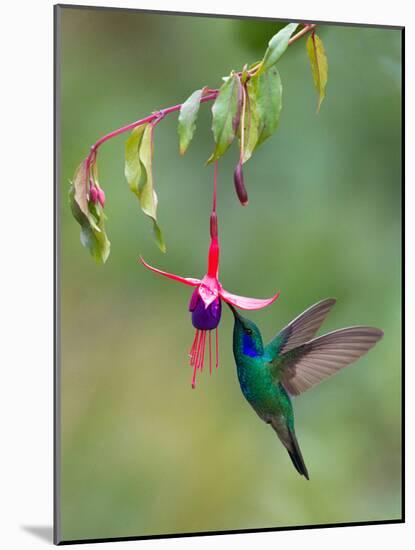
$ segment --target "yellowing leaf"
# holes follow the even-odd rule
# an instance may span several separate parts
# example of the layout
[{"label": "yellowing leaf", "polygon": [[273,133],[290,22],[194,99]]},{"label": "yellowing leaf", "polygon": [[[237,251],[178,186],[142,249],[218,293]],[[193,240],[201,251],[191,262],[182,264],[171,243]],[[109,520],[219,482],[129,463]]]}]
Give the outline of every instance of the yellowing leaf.
[{"label": "yellowing leaf", "polygon": [[[242,162],[243,164],[250,159],[258,141],[259,123],[257,108],[256,109],[255,99],[251,95],[251,98],[247,90],[243,113],[242,117],[244,121],[244,132],[243,149]],[[241,143],[241,136],[240,141]]]},{"label": "yellowing leaf", "polygon": [[91,226],[99,233],[100,229],[91,213],[89,208],[88,197],[89,180],[91,168],[92,168],[93,172],[97,170],[95,163],[87,170],[87,160],[85,159],[78,167],[75,172],[73,180],[70,182],[73,188],[73,194],[72,199],[74,200],[82,214],[87,217]]},{"label": "yellowing leaf", "polygon": [[80,238],[82,245],[89,249],[91,255],[97,263],[105,263],[110,253],[110,242],[107,237],[104,227],[104,221],[102,217],[99,223],[100,230],[98,231],[88,224],[82,226]]},{"label": "yellowing leaf", "polygon": [[78,205],[80,209],[87,217],[89,216],[88,203],[87,193],[88,187],[88,177],[87,162],[85,159],[78,167],[75,172],[74,177],[72,182],[74,189],[74,199]]},{"label": "yellowing leaf", "polygon": [[105,215],[100,205],[88,206],[88,216],[82,211],[76,198],[76,190],[73,182],[70,188],[69,194],[70,204],[73,216],[77,220],[81,227],[81,232],[80,236],[82,245],[86,247],[97,263],[105,263],[110,253],[110,242],[106,234],[105,227]]},{"label": "yellowing leaf", "polygon": [[160,229],[158,225],[156,212],[158,200],[157,195],[154,189],[152,170],[153,142],[153,126],[149,123],[145,129],[141,142],[139,152],[139,156],[143,169],[143,173],[138,186],[138,196],[141,208],[145,214],[151,218],[153,222],[153,230],[159,247],[164,253],[166,249],[165,243]]},{"label": "yellowing leaf", "polygon": [[321,104],[325,96],[325,91],[328,78],[328,62],[323,43],[321,39],[314,33],[308,37],[306,45],[307,52],[310,60],[314,83],[319,95],[318,101],[317,112],[319,112]]},{"label": "yellowing leaf", "polygon": [[143,169],[139,155],[139,150],[146,125],[142,125],[133,129],[125,145],[125,166],[124,173],[131,190],[139,199],[139,187],[140,181],[143,175]]},{"label": "yellowing leaf", "polygon": [[140,206],[144,213],[152,219],[153,223],[153,230],[159,247],[164,253],[166,249],[162,234],[157,222],[156,212],[158,199],[153,184],[152,168],[153,144],[153,127],[150,123],[134,128],[126,142],[125,147],[125,166],[124,173],[131,190],[138,198]]}]

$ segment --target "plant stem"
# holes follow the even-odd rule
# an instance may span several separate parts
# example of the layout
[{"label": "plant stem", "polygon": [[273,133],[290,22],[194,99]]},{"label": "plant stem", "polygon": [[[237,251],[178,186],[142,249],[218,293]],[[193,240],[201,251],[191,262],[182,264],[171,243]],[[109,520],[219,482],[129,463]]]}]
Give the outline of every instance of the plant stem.
[{"label": "plant stem", "polygon": [[314,29],[315,29],[316,25],[317,24],[308,24],[304,26],[302,30],[297,33],[297,34],[290,38],[289,42],[288,40],[288,45],[290,45],[303,36]]},{"label": "plant stem", "polygon": [[[165,116],[173,112],[179,111],[182,105],[181,103],[173,106],[157,111],[146,117],[117,129],[109,133],[102,137],[91,147],[90,152],[87,158],[87,169],[88,169],[100,146],[107,141],[121,134],[131,130],[141,125],[152,122],[156,122]],[[200,102],[206,102],[216,98],[219,90],[210,90],[209,94],[201,98]]]},{"label": "plant stem", "polygon": [[[180,111],[182,104],[178,104],[173,106],[157,111],[146,117],[117,129],[107,134],[98,140],[91,148],[86,160],[87,164],[86,168],[88,171],[92,162],[95,162],[97,151],[100,146],[107,141],[117,136],[133,129],[141,125],[152,122],[156,124],[167,115],[173,112]],[[303,36],[317,27],[315,24],[306,24],[300,31],[289,40],[288,44],[290,45]],[[208,94],[201,98],[200,102],[205,102],[216,99],[216,98],[220,90],[208,89]],[[261,64],[259,63],[248,72],[252,76]]]},{"label": "plant stem", "polygon": [[216,159],[214,167],[214,188],[213,193],[212,212],[215,213],[216,213],[217,198],[217,178],[218,166],[218,162]]},{"label": "plant stem", "polygon": [[243,162],[244,153],[245,141],[245,116],[247,96],[246,92],[245,87],[243,84],[242,87],[243,98],[242,109],[241,123],[240,130],[240,154],[239,161],[241,165]]}]

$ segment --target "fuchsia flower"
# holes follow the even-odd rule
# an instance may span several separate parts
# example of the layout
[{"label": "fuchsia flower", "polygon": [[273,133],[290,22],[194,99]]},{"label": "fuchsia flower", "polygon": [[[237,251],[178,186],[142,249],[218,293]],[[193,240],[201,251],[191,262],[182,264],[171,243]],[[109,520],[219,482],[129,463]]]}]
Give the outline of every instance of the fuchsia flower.
[{"label": "fuchsia flower", "polygon": [[202,279],[181,277],[155,268],[146,263],[142,257],[139,258],[143,265],[154,272],[189,286],[196,287],[190,299],[189,310],[192,315],[192,323],[196,330],[194,339],[189,353],[190,359],[190,364],[193,368],[192,387],[195,387],[197,369],[203,370],[207,334],[209,341],[209,369],[212,373],[212,354],[211,331],[215,329],[216,333],[216,369],[219,363],[218,344],[218,333],[217,328],[221,318],[221,300],[241,309],[250,310],[255,310],[263,308],[273,303],[278,298],[279,292],[268,299],[258,299],[239,296],[230,293],[223,288],[218,278],[219,268],[219,256],[220,250],[217,232],[217,223],[216,212],[213,211],[211,217],[211,239],[208,256],[208,271]]}]

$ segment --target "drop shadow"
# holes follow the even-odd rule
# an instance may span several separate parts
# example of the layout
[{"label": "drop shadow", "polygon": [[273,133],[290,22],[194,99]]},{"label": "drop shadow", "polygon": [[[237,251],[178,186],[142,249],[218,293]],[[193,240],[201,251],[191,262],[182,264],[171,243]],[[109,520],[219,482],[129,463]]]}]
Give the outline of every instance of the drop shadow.
[{"label": "drop shadow", "polygon": [[28,526],[24,525],[26,526],[21,526],[22,530],[23,530],[49,543],[53,543],[53,530],[52,526]]}]

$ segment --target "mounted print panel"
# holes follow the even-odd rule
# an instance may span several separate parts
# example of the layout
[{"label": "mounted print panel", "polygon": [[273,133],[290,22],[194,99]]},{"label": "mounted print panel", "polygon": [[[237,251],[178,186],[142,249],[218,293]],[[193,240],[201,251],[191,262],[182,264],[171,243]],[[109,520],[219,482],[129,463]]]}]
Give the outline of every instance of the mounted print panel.
[{"label": "mounted print panel", "polygon": [[55,6],[56,134],[56,214],[55,543],[64,543],[395,522],[402,522],[402,273],[402,28],[69,6]]}]

